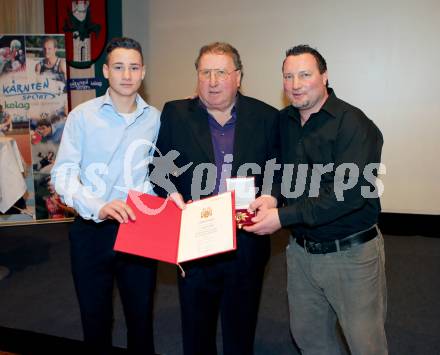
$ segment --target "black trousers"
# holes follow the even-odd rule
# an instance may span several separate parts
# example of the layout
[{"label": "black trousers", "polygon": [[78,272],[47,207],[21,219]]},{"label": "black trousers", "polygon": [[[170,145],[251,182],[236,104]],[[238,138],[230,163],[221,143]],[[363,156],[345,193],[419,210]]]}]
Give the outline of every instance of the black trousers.
[{"label": "black trousers", "polygon": [[222,317],[223,355],[252,355],[254,351],[254,342],[258,311],[265,267],[270,254],[270,240],[266,237],[257,236],[239,231],[237,241],[238,247],[236,252],[219,255],[187,263],[182,265],[186,274],[184,278],[179,275],[178,280],[182,322],[184,355],[217,355],[216,337],[218,316]]},{"label": "black trousers", "polygon": [[85,343],[89,354],[98,355],[111,355],[112,343],[113,309],[113,295],[114,281],[116,280],[122,302],[127,328],[127,342],[129,354],[154,354],[154,349],[152,319],[153,299],[156,280],[157,263],[152,260],[115,252],[113,248],[119,224],[111,220],[98,223],[77,218],[71,227],[69,235],[71,244],[71,260],[72,272],[76,291],[79,302]]}]

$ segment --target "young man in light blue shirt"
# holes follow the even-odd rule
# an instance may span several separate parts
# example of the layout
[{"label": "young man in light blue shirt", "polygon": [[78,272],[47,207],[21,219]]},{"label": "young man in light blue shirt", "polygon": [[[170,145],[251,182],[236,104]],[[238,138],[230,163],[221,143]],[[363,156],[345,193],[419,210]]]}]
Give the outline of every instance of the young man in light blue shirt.
[{"label": "young man in light blue shirt", "polygon": [[137,219],[134,212],[125,202],[129,188],[148,192],[150,188],[147,172],[147,163],[153,152],[160,124],[160,112],[145,102],[137,93],[145,74],[141,47],[135,40],[127,38],[114,38],[106,47],[107,58],[102,70],[109,83],[109,88],[105,95],[83,103],[72,110],[67,119],[56,161],[51,173],[56,190],[66,204],[74,208],[79,214],[70,230],[72,272],[80,307],[85,342],[90,353],[96,355],[111,354],[113,310],[112,304],[114,279],[116,279],[126,317],[128,350],[130,354],[154,354],[152,322],[152,309],[157,265],[155,261],[112,251],[119,224]]}]

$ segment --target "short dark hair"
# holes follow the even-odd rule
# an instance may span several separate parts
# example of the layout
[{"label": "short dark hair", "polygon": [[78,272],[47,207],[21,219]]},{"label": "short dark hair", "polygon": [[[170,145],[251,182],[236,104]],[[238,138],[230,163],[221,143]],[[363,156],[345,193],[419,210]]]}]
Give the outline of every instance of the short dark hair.
[{"label": "short dark hair", "polygon": [[316,49],[309,46],[310,45],[300,44],[302,45],[298,45],[291,48],[286,51],[286,56],[283,62],[283,67],[284,69],[284,64],[287,57],[292,56],[296,56],[307,53],[312,55],[315,59],[320,73],[321,74],[325,73],[327,70],[327,65],[325,60],[323,56]]},{"label": "short dark hair", "polygon": [[143,64],[143,59],[142,48],[140,44],[135,40],[131,38],[125,37],[118,37],[111,39],[108,43],[105,49],[106,56],[105,63],[108,64],[108,60],[111,52],[116,49],[119,48],[131,49],[135,50],[140,54],[142,62]]},{"label": "short dark hair", "polygon": [[198,69],[201,57],[206,53],[223,54],[230,55],[233,60],[236,69],[242,71],[243,66],[241,60],[238,50],[230,44],[225,42],[214,42],[200,48],[198,56],[196,59],[195,64],[196,69]]}]

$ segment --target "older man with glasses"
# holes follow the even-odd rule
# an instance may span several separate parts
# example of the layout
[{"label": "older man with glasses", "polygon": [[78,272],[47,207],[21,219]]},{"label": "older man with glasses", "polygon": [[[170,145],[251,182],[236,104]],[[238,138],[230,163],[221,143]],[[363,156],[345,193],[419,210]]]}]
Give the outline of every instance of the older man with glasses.
[{"label": "older man with glasses", "polygon": [[[202,47],[195,64],[197,72],[197,98],[168,102],[164,106],[157,146],[163,155],[174,149],[181,154],[175,160],[179,167],[192,163],[191,167],[182,173],[170,174],[170,179],[175,187],[175,191],[168,191],[179,206],[184,207],[185,202],[205,197],[225,191],[225,181],[227,176],[236,176],[240,166],[249,162],[260,169],[246,169],[246,176],[254,176],[256,189],[270,201],[276,201],[271,195],[272,186],[262,190],[264,170],[267,161],[278,156],[278,110],[256,99],[244,96],[239,91],[242,78],[242,64],[238,51],[229,44],[216,42]],[[253,355],[253,346],[264,270],[270,254],[270,241],[268,237],[261,237],[238,229],[237,234],[237,250],[199,260],[188,262],[182,265],[186,273],[185,277],[179,275],[178,279],[182,317],[184,355],[208,355],[217,354],[216,339],[218,315],[221,315],[223,342],[223,355]],[[200,176],[200,164],[216,166],[216,173]],[[166,191],[157,191],[161,195],[167,195]],[[196,186],[195,181],[201,181],[201,186]]]}]

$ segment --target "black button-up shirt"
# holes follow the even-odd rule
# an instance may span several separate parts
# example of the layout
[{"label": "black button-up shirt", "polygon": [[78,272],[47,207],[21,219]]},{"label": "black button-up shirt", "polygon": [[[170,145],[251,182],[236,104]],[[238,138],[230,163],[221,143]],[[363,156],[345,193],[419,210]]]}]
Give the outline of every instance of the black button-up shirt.
[{"label": "black button-up shirt", "polygon": [[[282,195],[284,196],[285,206],[279,208],[279,215],[282,226],[291,228],[294,233],[317,241],[336,240],[368,228],[377,223],[380,205],[375,184],[376,166],[380,163],[383,141],[382,134],[373,122],[359,109],[337,98],[332,89],[328,89],[330,95],[318,113],[313,113],[305,124],[301,127],[300,112],[290,105],[280,112],[281,146],[281,160],[283,167]],[[368,198],[364,197],[370,192]]]}]

